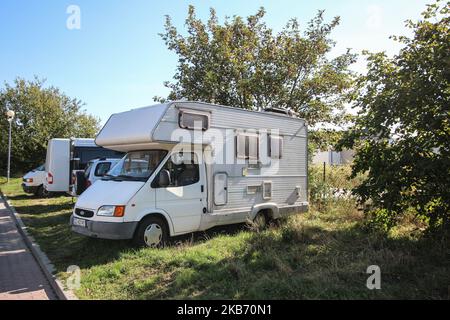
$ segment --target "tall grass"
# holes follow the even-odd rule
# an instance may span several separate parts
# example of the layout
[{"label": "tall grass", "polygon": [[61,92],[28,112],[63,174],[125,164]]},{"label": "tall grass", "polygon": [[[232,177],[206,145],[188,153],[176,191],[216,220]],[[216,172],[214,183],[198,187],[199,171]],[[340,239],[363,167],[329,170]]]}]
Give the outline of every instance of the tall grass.
[{"label": "tall grass", "polygon": [[[327,299],[393,299],[406,298],[447,299],[450,280],[450,262],[447,258],[447,245],[422,238],[413,221],[406,221],[387,235],[365,230],[363,213],[356,208],[354,198],[332,197],[318,206],[314,201],[308,213],[291,217],[260,232],[250,231],[243,225],[215,228],[206,232],[174,238],[170,246],[161,250],[145,248],[136,250],[125,241],[110,241],[86,238],[71,232],[67,224],[72,206],[70,198],[62,197],[39,199],[25,195],[20,189],[20,180],[15,180],[10,185],[0,187],[10,198],[34,236],[56,266],[59,279],[67,278],[66,268],[70,265],[78,265],[81,269],[81,287],[75,292],[82,299]],[[370,290],[366,287],[367,267],[374,264],[380,266],[382,274],[381,290]]]},{"label": "tall grass", "polygon": [[361,183],[364,176],[360,175],[354,178],[350,178],[351,174],[351,169],[350,165],[333,166],[331,165],[321,165],[318,164],[309,166],[308,176],[309,190],[309,202],[319,208],[325,205],[333,203],[334,200],[339,199],[354,199],[351,190]]}]

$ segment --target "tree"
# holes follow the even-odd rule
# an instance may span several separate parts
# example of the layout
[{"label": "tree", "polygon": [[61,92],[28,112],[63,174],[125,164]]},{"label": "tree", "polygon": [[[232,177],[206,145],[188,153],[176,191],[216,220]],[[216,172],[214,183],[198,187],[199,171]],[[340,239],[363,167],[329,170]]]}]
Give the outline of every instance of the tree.
[{"label": "tree", "polygon": [[30,82],[17,77],[13,86],[5,82],[5,87],[0,92],[0,112],[2,116],[0,121],[0,165],[2,171],[6,170],[6,165],[8,141],[8,124],[4,115],[7,109],[15,110],[16,116],[12,128],[13,139],[11,168],[13,172],[22,172],[42,164],[45,160],[47,143],[49,139],[56,138],[85,137],[94,137],[98,130],[99,120],[82,110],[83,103],[79,100],[70,98],[55,87],[44,87],[44,81],[36,78]]},{"label": "tree", "polygon": [[368,72],[358,80],[359,95],[355,106],[360,110],[355,124],[340,142],[340,147],[357,148],[357,152],[353,166],[353,176],[359,173],[366,173],[367,177],[363,183],[354,190],[363,203],[371,203],[371,212],[375,221],[381,222],[389,229],[409,209],[414,209],[418,216],[427,221],[430,232],[449,228],[450,197],[450,88],[449,84],[450,72],[450,31],[449,2],[441,6],[439,1],[434,4],[428,5],[422,20],[417,22],[407,21],[406,26],[413,30],[414,37],[393,37],[404,45],[397,56],[389,58],[383,53],[366,53],[368,58]]},{"label": "tree", "polygon": [[[215,10],[211,8],[209,20],[205,23],[196,18],[194,6],[190,6],[186,21],[187,36],[181,35],[173,25],[170,17],[166,16],[165,31],[161,36],[170,50],[178,54],[178,64],[173,83],[165,81],[165,86],[171,89],[168,100],[179,100],[183,99],[205,101],[247,109],[263,109],[269,107],[275,107],[287,109],[297,112],[300,117],[307,119],[311,126],[321,122],[338,124],[346,120],[344,116],[344,107],[349,98],[353,75],[348,68],[357,57],[349,51],[333,59],[327,58],[335,43],[328,37],[339,22],[339,17],[334,18],[329,24],[324,22],[323,11],[319,11],[315,18],[309,22],[302,35],[297,19],[291,19],[279,34],[275,34],[262,20],[266,12],[262,7],[256,14],[245,18],[234,16],[231,20],[226,18],[224,24],[219,24]],[[164,98],[155,97],[155,100],[164,101]]]}]

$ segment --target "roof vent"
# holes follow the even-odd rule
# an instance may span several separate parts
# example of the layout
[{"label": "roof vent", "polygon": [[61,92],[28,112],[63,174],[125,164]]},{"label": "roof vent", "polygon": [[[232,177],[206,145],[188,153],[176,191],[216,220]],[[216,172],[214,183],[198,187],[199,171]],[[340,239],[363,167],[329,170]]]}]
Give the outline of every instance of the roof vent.
[{"label": "roof vent", "polygon": [[280,114],[286,115],[288,116],[292,116],[292,112],[289,110],[284,109],[280,108],[273,107],[269,107],[264,109],[264,112],[268,112]]}]

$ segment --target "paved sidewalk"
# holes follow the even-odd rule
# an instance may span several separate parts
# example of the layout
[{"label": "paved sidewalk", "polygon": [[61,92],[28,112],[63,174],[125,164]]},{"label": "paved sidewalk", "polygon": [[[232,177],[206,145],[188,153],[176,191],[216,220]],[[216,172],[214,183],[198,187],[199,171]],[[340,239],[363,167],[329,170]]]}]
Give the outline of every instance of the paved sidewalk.
[{"label": "paved sidewalk", "polygon": [[57,298],[46,278],[39,265],[27,247],[18,230],[13,218],[11,217],[10,212],[5,206],[3,199],[0,198],[0,300],[52,300]]}]

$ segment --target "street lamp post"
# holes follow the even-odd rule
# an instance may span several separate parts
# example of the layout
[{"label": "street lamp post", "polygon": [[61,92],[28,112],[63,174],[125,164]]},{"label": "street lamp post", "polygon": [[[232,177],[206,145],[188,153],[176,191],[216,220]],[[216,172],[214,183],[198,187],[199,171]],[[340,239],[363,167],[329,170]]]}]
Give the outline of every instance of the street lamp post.
[{"label": "street lamp post", "polygon": [[12,124],[15,114],[16,113],[12,110],[8,110],[6,113],[7,119],[9,123],[9,132],[8,149],[8,153],[7,172],[7,180],[8,184],[10,180],[10,167],[11,151],[11,147],[12,137],[11,132]]}]

